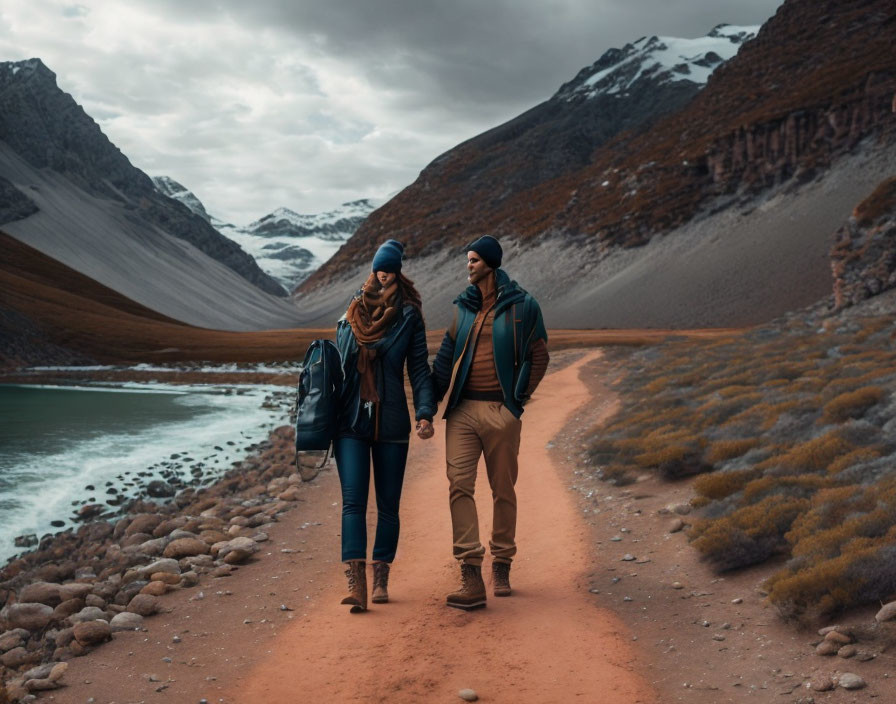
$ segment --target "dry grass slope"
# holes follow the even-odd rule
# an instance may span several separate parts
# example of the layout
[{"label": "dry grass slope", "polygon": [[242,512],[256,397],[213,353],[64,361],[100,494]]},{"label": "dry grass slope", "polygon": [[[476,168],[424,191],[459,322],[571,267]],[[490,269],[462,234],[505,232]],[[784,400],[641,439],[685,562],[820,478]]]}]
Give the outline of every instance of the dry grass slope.
[{"label": "dry grass slope", "polygon": [[886,599],[896,593],[896,333],[893,316],[830,320],[823,326],[792,315],[787,321],[697,345],[677,340],[627,353],[617,349],[607,353],[623,372],[616,384],[622,404],[617,416],[596,431],[589,451],[601,477],[618,484],[630,483],[646,468],[672,479],[693,474],[697,517],[689,533],[694,547],[719,571],[736,569],[782,555],[789,558],[767,583],[769,598],[785,616],[813,615]]}]

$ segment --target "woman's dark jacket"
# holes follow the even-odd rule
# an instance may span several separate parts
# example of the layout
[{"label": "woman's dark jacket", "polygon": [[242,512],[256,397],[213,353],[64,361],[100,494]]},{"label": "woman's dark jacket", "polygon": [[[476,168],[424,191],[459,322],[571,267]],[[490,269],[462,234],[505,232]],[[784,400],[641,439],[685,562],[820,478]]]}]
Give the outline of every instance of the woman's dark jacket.
[{"label": "woman's dark jacket", "polygon": [[373,362],[379,403],[360,402],[360,374],[357,368],[358,345],[348,321],[343,317],[337,324],[336,343],[340,353],[345,377],[340,406],[338,437],[356,437],[373,440],[407,443],[411,430],[404,379],[404,368],[406,364],[412,388],[416,419],[433,420],[437,407],[430,374],[424,322],[420,313],[414,306],[406,304],[392,325],[380,340],[367,347],[376,349],[377,354]]}]

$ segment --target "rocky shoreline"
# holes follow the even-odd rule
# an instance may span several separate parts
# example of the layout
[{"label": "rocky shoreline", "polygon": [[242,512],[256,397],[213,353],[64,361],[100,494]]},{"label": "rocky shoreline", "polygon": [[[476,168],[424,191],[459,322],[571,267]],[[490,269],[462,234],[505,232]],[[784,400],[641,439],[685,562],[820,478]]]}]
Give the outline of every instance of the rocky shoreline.
[{"label": "rocky shoreline", "polygon": [[37,549],[14,559],[0,571],[0,603],[0,701],[33,701],[35,692],[62,687],[67,660],[87,654],[113,636],[114,631],[142,629],[143,620],[162,609],[161,596],[170,591],[198,586],[205,575],[221,576],[251,558],[268,538],[266,530],[299,501],[299,485],[316,477],[318,468],[294,465],[294,429],[286,424],[273,430],[254,452],[207,488],[184,488],[168,504],[139,500],[118,521],[93,520],[74,530],[43,537]]}]

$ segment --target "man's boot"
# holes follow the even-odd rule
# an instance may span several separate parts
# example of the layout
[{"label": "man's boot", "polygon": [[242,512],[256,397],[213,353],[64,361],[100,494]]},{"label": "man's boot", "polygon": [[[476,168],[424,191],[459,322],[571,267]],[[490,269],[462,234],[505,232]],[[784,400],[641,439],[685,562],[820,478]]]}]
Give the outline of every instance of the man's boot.
[{"label": "man's boot", "polygon": [[447,606],[468,610],[486,606],[486,590],[481,574],[481,566],[461,563],[461,585],[460,589],[448,595],[446,600]]},{"label": "man's boot", "polygon": [[342,600],[341,603],[351,605],[350,613],[356,613],[366,611],[367,605],[367,591],[366,564],[365,560],[351,560],[346,563],[347,566],[345,572],[347,578],[348,584],[349,595]]},{"label": "man's boot", "polygon": [[373,582],[372,603],[388,603],[388,582],[390,567],[389,563],[376,561],[378,562],[373,562]]},{"label": "man's boot", "polygon": [[492,566],[492,570],[494,594],[497,597],[503,597],[510,596],[512,592],[509,580],[510,563],[504,562],[493,562]]}]

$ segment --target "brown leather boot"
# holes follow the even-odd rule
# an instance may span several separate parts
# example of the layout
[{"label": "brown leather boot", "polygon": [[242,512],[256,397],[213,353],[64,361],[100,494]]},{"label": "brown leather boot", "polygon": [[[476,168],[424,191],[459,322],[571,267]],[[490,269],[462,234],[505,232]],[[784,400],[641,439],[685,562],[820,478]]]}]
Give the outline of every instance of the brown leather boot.
[{"label": "brown leather boot", "polygon": [[390,567],[389,563],[376,561],[378,562],[373,562],[373,574],[372,587],[373,585],[372,600],[373,603],[386,603],[389,601],[388,594],[388,582]]},{"label": "brown leather boot", "polygon": [[510,563],[504,562],[493,562],[492,566],[493,588],[495,597],[503,597],[510,596],[512,592],[509,580]]},{"label": "brown leather boot", "polygon": [[446,604],[452,607],[468,610],[486,606],[486,590],[481,574],[481,567],[462,562],[461,567],[461,586],[458,590],[447,595]]},{"label": "brown leather boot", "polygon": [[366,611],[367,607],[367,591],[366,564],[365,560],[351,560],[346,563],[345,575],[347,576],[349,595],[342,600],[341,603],[351,605],[350,613],[356,613]]}]

